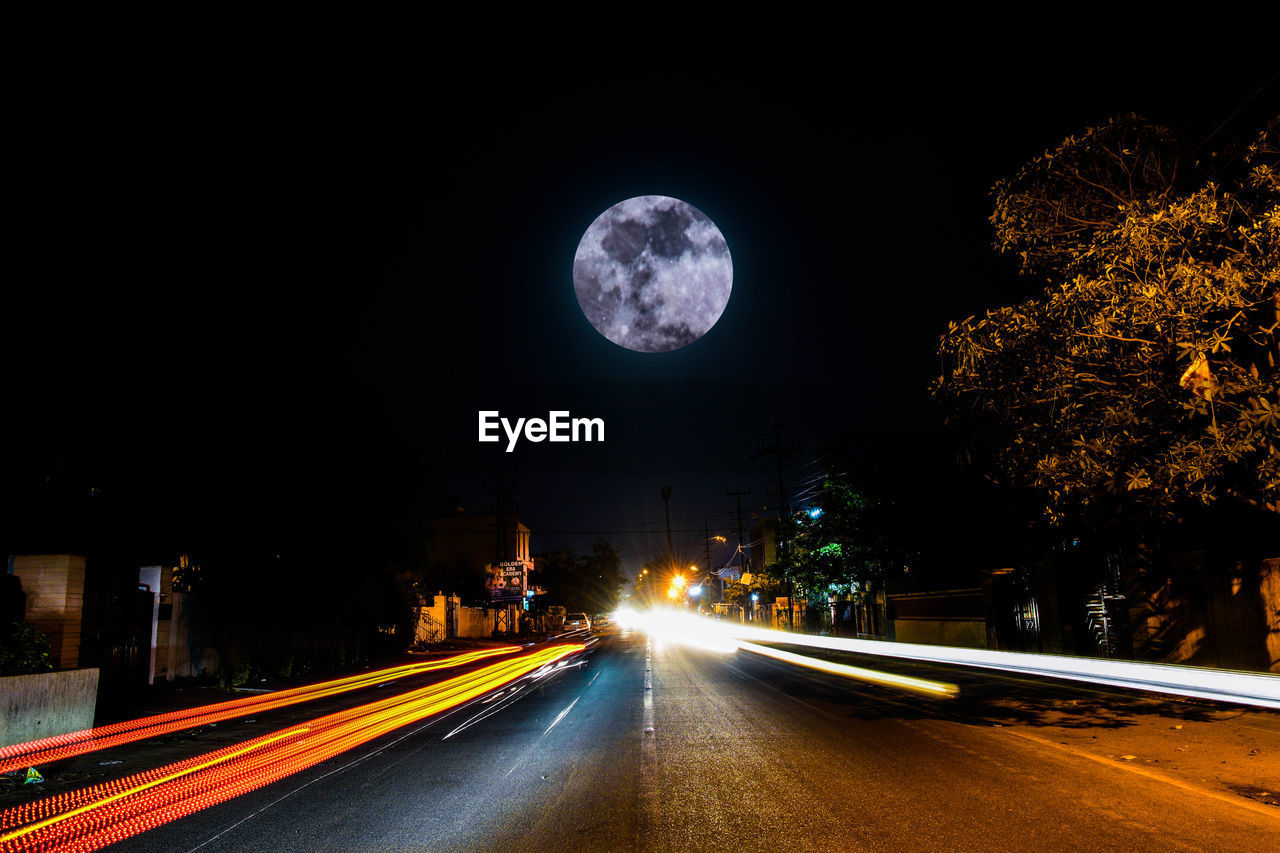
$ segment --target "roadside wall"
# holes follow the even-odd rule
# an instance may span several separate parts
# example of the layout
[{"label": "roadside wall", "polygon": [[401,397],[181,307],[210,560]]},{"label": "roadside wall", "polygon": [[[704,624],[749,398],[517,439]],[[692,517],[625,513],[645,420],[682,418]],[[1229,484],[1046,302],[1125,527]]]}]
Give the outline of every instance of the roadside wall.
[{"label": "roadside wall", "polygon": [[920,619],[894,620],[895,642],[961,647],[987,648],[987,635],[985,620],[954,620],[948,621]]},{"label": "roadside wall", "polygon": [[416,608],[417,614],[414,637],[415,644],[426,645],[442,642],[448,638],[448,634],[446,622],[446,599],[442,594],[432,597],[433,604]]},{"label": "roadside wall", "polygon": [[484,608],[477,608],[462,606],[458,609],[458,638],[488,638],[492,636],[494,629],[494,619],[490,611]]},{"label": "roadside wall", "polygon": [[[493,636],[497,623],[498,609],[463,606],[459,597],[439,594],[432,597],[430,604],[416,608],[414,643],[421,645],[428,645],[455,638],[478,639],[487,639]],[[506,608],[509,614],[512,608]]]},{"label": "roadside wall", "polygon": [[978,588],[888,595],[888,606],[894,641],[910,643],[980,648],[988,647],[987,624],[982,590]]},{"label": "roadside wall", "polygon": [[1280,673],[1280,558],[1263,559],[1250,566],[1242,562],[1227,568],[1209,566],[1204,551],[1172,555],[1167,572],[1136,576],[1128,589],[1130,627],[1135,656],[1139,659],[1231,669]]},{"label": "roadside wall", "polygon": [[0,747],[92,728],[97,697],[99,669],[93,668],[4,677],[0,677]]}]

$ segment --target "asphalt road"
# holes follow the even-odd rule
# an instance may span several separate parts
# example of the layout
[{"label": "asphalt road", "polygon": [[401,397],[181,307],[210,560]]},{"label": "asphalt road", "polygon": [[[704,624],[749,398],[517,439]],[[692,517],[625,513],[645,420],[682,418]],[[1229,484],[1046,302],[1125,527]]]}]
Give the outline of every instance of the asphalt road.
[{"label": "asphalt road", "polygon": [[[112,849],[145,851],[652,850],[1212,850],[1216,851],[1280,849],[1280,808],[1224,796],[1081,754],[991,723],[984,698],[932,699],[795,667],[743,652],[729,655],[651,643],[643,634],[609,635],[594,654],[503,707],[503,699],[469,706],[432,722],[402,730],[281,782],[134,837]],[[1017,681],[993,681],[987,691],[1017,691]]]}]

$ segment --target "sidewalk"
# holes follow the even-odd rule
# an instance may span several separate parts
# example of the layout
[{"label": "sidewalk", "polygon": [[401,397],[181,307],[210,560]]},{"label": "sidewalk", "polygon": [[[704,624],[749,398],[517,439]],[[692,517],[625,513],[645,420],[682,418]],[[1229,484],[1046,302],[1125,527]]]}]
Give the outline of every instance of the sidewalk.
[{"label": "sidewalk", "polygon": [[1008,720],[991,724],[1010,727],[1012,733],[1078,754],[1148,772],[1144,773],[1212,792],[1237,795],[1275,808],[1280,817],[1280,713],[1179,698],[1106,692],[1090,690],[1078,698],[1047,698],[1032,702],[1009,699],[991,701],[991,707],[1008,709]]}]

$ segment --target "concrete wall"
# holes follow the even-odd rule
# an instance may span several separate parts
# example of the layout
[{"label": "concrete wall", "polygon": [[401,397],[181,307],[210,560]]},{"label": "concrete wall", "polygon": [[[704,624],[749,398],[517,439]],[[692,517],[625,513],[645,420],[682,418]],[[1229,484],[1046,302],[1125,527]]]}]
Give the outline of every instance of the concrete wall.
[{"label": "concrete wall", "polygon": [[73,669],[79,665],[80,640],[84,593],[85,557],[67,554],[47,555],[14,555],[12,574],[20,579],[27,600],[24,621],[34,626],[50,638],[52,650],[51,659],[55,669]]},{"label": "concrete wall", "polygon": [[485,608],[462,607],[457,608],[458,624],[458,638],[488,638],[492,636],[494,629],[494,619],[492,613]]},{"label": "concrete wall", "polygon": [[0,747],[92,728],[97,697],[99,670],[94,668],[5,677],[0,678]]},{"label": "concrete wall", "polygon": [[957,620],[900,619],[893,620],[895,641],[900,642],[961,647],[987,648],[987,629],[985,619]]},{"label": "concrete wall", "polygon": [[980,648],[988,648],[988,629],[983,591],[980,587],[888,595],[888,605],[893,631],[893,639],[900,642]]},{"label": "concrete wall", "polygon": [[439,594],[432,597],[430,604],[416,608],[417,615],[415,627],[414,642],[418,644],[430,644],[457,638],[487,639],[493,636],[496,624],[495,619],[496,609],[463,606],[459,597]]}]

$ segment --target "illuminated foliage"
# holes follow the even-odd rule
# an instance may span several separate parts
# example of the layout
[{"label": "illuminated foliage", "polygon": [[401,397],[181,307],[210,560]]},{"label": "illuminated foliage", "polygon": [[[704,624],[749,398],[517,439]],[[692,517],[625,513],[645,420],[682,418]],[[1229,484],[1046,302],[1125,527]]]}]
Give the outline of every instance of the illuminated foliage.
[{"label": "illuminated foliage", "polygon": [[1046,495],[1046,515],[1056,524],[1072,514],[1138,506],[1171,515],[1188,502],[1208,505],[1224,497],[1280,512],[1280,348],[1280,179],[1276,173],[1277,123],[1239,150],[1193,166],[1179,160],[1171,132],[1130,115],[1068,139],[993,188],[995,245],[1018,258],[1022,272],[1044,278],[1048,287],[1035,298],[950,325],[939,346],[946,371],[933,388],[961,416],[989,419],[1004,429],[995,462],[1003,481],[1037,487]]},{"label": "illuminated foliage", "polygon": [[929,515],[930,487],[939,480],[936,460],[919,450],[916,437],[862,434],[838,436],[823,449],[821,456],[825,471],[820,490],[809,508],[795,513],[787,532],[791,539],[792,579],[816,597],[824,599],[832,586],[847,592],[855,585],[903,573],[904,567],[917,561],[919,543],[915,532]]}]

